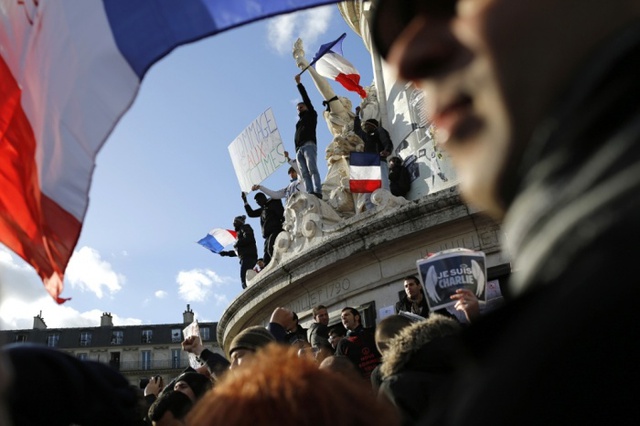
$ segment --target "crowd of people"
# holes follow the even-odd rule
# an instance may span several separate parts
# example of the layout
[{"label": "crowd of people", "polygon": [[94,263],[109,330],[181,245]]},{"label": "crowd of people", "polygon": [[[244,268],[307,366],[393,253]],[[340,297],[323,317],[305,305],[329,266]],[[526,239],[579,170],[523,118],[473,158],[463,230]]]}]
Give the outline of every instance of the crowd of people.
[{"label": "crowd of people", "polygon": [[[461,327],[455,319],[426,311],[421,312],[426,318],[401,310],[381,321],[378,326],[365,327],[361,313],[353,307],[344,307],[332,326],[327,306],[320,305],[313,307],[313,322],[308,329],[301,326],[297,313],[282,307],[274,309],[267,327],[258,325],[245,328],[234,337],[224,355],[204,346],[200,336],[190,336],[182,341],[182,350],[196,356],[201,365],[195,369],[190,366],[171,379],[155,373],[137,387],[133,386],[118,372],[107,365],[94,361],[81,360],[53,348],[36,345],[14,344],[2,348],[11,365],[15,384],[7,394],[8,410],[14,426],[36,424],[70,425],[214,425],[225,419],[224,424],[246,424],[248,411],[252,413],[251,421],[270,425],[269,419],[286,424],[311,424],[313,419],[321,424],[344,424],[371,421],[375,424],[407,424],[407,418],[415,419],[419,414],[414,406],[406,413],[404,394],[397,390],[406,378],[404,372],[418,367],[399,366],[395,355],[393,367],[385,368],[386,354],[405,351],[404,345],[396,348],[396,339],[404,327],[411,328],[417,321],[430,331],[414,342],[414,346],[421,346],[441,335],[458,331]],[[33,392],[33,380],[40,380],[45,387],[57,383],[59,393]],[[327,406],[344,415],[330,422],[332,415],[325,413]],[[367,408],[366,413],[350,410],[350,403]],[[308,410],[308,400],[316,400],[318,406]],[[35,404],[43,410],[28,409]],[[402,345],[408,344],[405,336]]]}]

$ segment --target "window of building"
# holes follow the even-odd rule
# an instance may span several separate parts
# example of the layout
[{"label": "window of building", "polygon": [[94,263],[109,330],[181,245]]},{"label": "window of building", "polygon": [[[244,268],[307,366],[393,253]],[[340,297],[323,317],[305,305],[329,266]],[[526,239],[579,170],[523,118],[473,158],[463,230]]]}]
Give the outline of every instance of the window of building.
[{"label": "window of building", "polygon": [[113,332],[112,330],[111,344],[114,345],[121,345],[123,342],[123,331],[121,330],[114,330]]},{"label": "window of building", "polygon": [[113,352],[110,354],[110,358],[109,365],[117,370],[121,369],[120,368],[120,352]]},{"label": "window of building", "polygon": [[27,336],[24,334],[17,334],[15,338],[15,342],[26,342],[27,340]]},{"label": "window of building", "polygon": [[80,340],[79,345],[82,346],[88,346],[91,344],[92,336],[91,332],[81,332],[80,335]]},{"label": "window of building", "polygon": [[141,369],[144,370],[150,370],[151,368],[151,363],[152,359],[151,358],[152,354],[150,350],[144,350],[140,352],[141,354]]},{"label": "window of building", "polygon": [[171,332],[171,338],[174,343],[182,342],[183,339],[182,338],[181,330],[179,329],[172,329]]},{"label": "window of building", "polygon": [[81,360],[87,360],[88,358],[88,354],[84,352],[80,352],[82,353],[77,353],[77,358]]},{"label": "window of building", "polygon": [[179,369],[180,368],[181,360],[181,354],[182,350],[180,349],[172,349],[171,351],[172,361],[171,368],[175,369]]},{"label": "window of building", "polygon": [[200,328],[200,330],[201,340],[206,341],[206,340],[210,340],[210,331],[209,327],[202,327],[204,328]]},{"label": "window of building", "polygon": [[47,336],[47,346],[50,347],[58,347],[58,346],[60,335],[59,333],[52,333]]},{"label": "window of building", "polygon": [[142,330],[141,339],[142,343],[151,343],[152,341],[152,334],[153,336],[152,330]]}]

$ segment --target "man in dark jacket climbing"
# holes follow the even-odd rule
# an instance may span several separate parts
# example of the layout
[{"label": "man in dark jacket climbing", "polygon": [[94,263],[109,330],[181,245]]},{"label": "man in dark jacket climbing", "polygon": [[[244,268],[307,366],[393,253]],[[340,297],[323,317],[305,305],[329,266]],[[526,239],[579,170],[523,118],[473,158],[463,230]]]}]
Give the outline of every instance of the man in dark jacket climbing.
[{"label": "man in dark jacket climbing", "polygon": [[257,248],[253,230],[251,226],[245,223],[246,217],[245,215],[234,217],[233,225],[237,235],[237,240],[234,246],[234,250],[222,251],[218,254],[222,256],[237,257],[240,259],[240,272],[242,288],[246,290],[246,272],[254,267],[257,261]]},{"label": "man in dark jacket climbing", "polygon": [[284,209],[281,200],[267,198],[264,193],[258,192],[254,198],[260,207],[254,210],[248,203],[245,193],[243,191],[242,195],[245,211],[249,217],[260,217],[262,235],[264,239],[264,249],[263,256],[265,267],[269,264],[273,254],[273,249],[276,237],[282,230],[282,226],[284,219]]}]

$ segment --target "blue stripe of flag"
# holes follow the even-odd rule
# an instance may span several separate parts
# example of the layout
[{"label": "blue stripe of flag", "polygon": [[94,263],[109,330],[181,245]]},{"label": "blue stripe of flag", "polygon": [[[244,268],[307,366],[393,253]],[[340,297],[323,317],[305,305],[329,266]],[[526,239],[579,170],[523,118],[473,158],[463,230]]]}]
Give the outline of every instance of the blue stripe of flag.
[{"label": "blue stripe of flag", "polygon": [[352,166],[380,166],[380,155],[376,153],[362,152],[351,152],[350,157],[349,164]]},{"label": "blue stripe of flag", "polygon": [[251,22],[285,13],[338,2],[333,0],[148,0],[103,0],[105,9],[116,44],[137,75],[141,79],[151,66],[179,45],[195,41]]},{"label": "blue stripe of flag", "polygon": [[215,253],[220,253],[224,248],[213,236],[209,235],[207,235],[198,241],[198,245],[199,244],[204,247]]}]

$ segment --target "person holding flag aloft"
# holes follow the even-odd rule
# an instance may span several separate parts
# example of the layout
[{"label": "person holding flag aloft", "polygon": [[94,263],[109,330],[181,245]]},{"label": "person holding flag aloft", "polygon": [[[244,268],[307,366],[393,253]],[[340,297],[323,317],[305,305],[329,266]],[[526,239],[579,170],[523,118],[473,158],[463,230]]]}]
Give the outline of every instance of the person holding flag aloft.
[{"label": "person holding flag aloft", "polygon": [[233,225],[237,235],[237,240],[234,245],[234,250],[222,251],[219,252],[220,256],[238,257],[240,260],[240,273],[242,288],[246,290],[246,272],[255,266],[258,258],[256,241],[252,227],[245,223],[246,218],[245,214],[234,218]]},{"label": "person holding flag aloft", "polygon": [[299,119],[296,125],[294,140],[297,162],[301,172],[305,186],[307,192],[312,194],[321,199],[322,199],[322,186],[319,171],[317,165],[317,139],[316,135],[317,119],[318,115],[311,102],[305,88],[301,82],[300,74],[296,74],[295,79],[299,93],[302,97],[303,102],[297,103],[297,108]]}]

